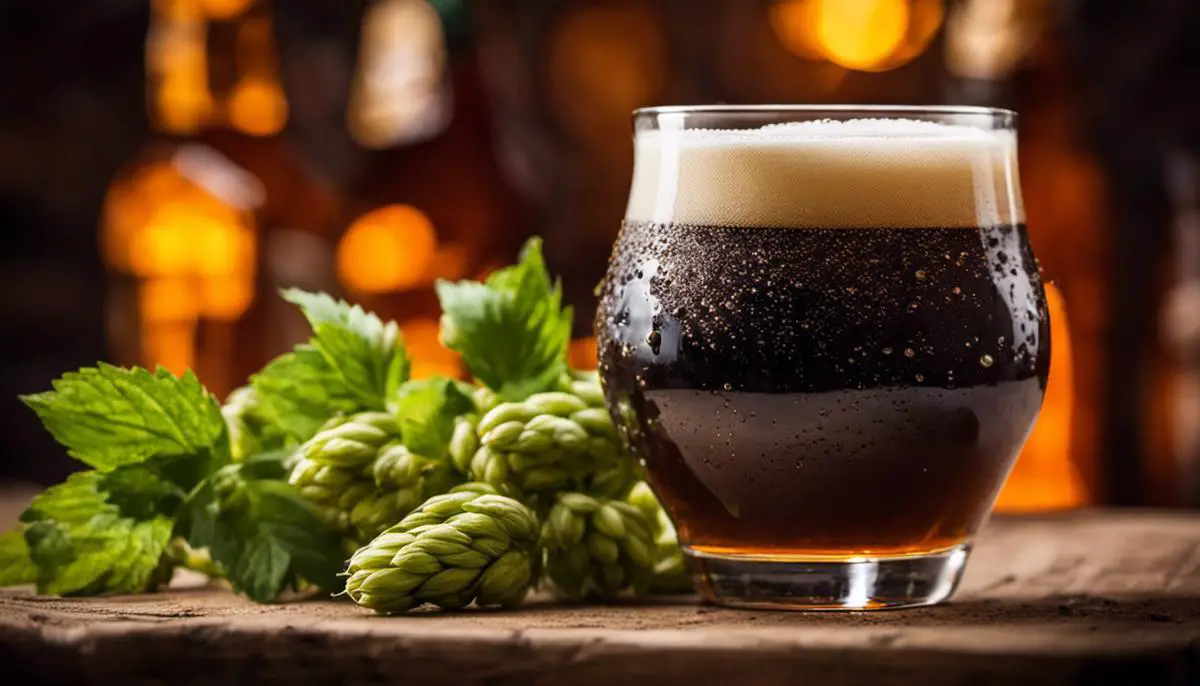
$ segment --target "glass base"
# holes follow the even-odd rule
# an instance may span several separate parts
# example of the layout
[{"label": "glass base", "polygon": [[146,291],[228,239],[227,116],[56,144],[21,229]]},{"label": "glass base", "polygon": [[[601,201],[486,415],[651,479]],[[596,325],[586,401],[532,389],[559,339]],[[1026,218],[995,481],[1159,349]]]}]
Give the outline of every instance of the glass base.
[{"label": "glass base", "polygon": [[796,610],[867,610],[924,606],[942,602],[951,596],[959,583],[970,548],[968,543],[950,549],[925,555],[881,558],[862,557],[838,561],[813,561],[716,556],[691,550],[687,552],[696,574],[697,586],[708,600],[716,604],[733,607]]}]

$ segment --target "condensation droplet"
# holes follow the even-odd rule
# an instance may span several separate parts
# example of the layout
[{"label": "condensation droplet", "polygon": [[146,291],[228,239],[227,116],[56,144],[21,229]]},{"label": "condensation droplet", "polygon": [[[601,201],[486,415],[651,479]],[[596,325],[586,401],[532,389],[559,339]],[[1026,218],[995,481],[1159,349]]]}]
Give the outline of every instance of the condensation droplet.
[{"label": "condensation droplet", "polygon": [[885,347],[881,350],[884,355],[888,355],[892,354],[893,350],[891,347]]},{"label": "condensation droplet", "polygon": [[923,382],[925,378],[923,374],[919,373],[915,375],[915,379],[918,383]]},{"label": "condensation droplet", "polygon": [[919,281],[924,281],[927,277],[927,273],[923,270],[917,270],[915,273],[915,278]]},{"label": "condensation droplet", "polygon": [[988,368],[994,365],[994,358],[989,354],[984,353],[980,358],[980,363],[982,367]]},{"label": "condensation droplet", "polygon": [[725,391],[730,391],[733,389],[732,384],[731,384],[727,382],[723,384],[723,387]]},{"label": "condensation droplet", "polygon": [[913,358],[915,355],[915,351],[911,348],[905,348],[904,353],[905,357],[909,358]]},{"label": "condensation droplet", "polygon": [[961,288],[957,286],[956,286],[952,288],[952,293],[956,295],[961,294]]}]

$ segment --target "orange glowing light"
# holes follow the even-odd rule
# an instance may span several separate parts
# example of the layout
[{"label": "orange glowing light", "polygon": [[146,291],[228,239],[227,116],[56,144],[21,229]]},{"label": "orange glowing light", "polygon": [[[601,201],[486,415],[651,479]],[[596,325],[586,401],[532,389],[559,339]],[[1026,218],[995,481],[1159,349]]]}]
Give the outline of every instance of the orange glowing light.
[{"label": "orange glowing light", "polygon": [[1003,512],[1031,512],[1067,509],[1084,505],[1089,497],[1086,486],[1071,459],[1071,423],[1074,400],[1071,345],[1062,295],[1052,284],[1046,284],[1046,292],[1052,327],[1051,371],[1046,393],[1039,417],[996,504],[996,510]]},{"label": "orange glowing light", "polygon": [[194,366],[196,348],[195,341],[195,319],[179,322],[148,323],[143,327],[142,344],[142,356],[150,367],[161,365],[177,375],[181,375]]},{"label": "orange glowing light", "polygon": [[228,120],[233,127],[246,134],[256,136],[267,136],[279,133],[286,125],[288,114],[288,104],[281,86],[273,79],[251,76],[243,79],[234,86],[227,103]]},{"label": "orange glowing light", "polygon": [[148,325],[172,322],[186,322],[195,317],[197,304],[193,287],[189,280],[182,278],[165,277],[144,280],[138,287],[139,307],[143,318]]},{"label": "orange glowing light", "polygon": [[905,0],[820,0],[814,8],[815,32],[828,59],[846,68],[873,72],[885,66],[888,59],[903,43],[909,24],[909,6]]},{"label": "orange glowing light", "polygon": [[245,12],[255,0],[203,0],[202,4],[204,10],[210,18],[221,20],[229,19]]},{"label": "orange glowing light", "polygon": [[235,276],[225,276],[201,280],[199,295],[201,310],[204,316],[221,321],[237,321],[246,311],[254,300],[254,285],[252,279]]},{"label": "orange glowing light", "polygon": [[783,0],[769,6],[769,16],[770,25],[784,47],[794,54],[807,59],[818,60],[827,58],[815,29],[816,21],[816,3],[812,0]]},{"label": "orange glowing light", "polygon": [[426,283],[437,246],[436,236],[433,224],[425,213],[413,206],[397,204],[379,208],[362,216],[353,223],[341,239],[337,249],[337,266],[339,278],[348,288],[365,293],[378,293],[407,289]]},{"label": "orange glowing light", "polygon": [[452,378],[463,378],[464,372],[459,355],[441,345],[438,335],[439,329],[437,321],[432,319],[420,319],[403,322],[399,325],[412,363],[411,378],[427,378],[440,375]]},{"label": "orange glowing light", "polygon": [[573,340],[570,345],[568,356],[570,366],[576,369],[587,370],[595,370],[597,367],[597,350],[596,339],[593,337],[579,339]]}]

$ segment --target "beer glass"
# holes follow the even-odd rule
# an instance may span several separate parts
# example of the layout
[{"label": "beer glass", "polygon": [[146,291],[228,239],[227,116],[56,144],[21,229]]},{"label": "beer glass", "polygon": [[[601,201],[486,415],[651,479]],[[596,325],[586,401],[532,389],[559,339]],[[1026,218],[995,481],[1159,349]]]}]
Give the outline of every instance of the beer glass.
[{"label": "beer glass", "polygon": [[719,604],[807,609],[862,609],[934,604],[952,595],[973,542],[1038,413],[1049,372],[1049,322],[1039,270],[1027,240],[1017,168],[1014,112],[966,107],[754,107],[651,107],[634,113],[635,168],[626,215],[603,282],[596,324],[602,382],[622,436],[645,464],[649,481],[674,522],[703,594]]}]

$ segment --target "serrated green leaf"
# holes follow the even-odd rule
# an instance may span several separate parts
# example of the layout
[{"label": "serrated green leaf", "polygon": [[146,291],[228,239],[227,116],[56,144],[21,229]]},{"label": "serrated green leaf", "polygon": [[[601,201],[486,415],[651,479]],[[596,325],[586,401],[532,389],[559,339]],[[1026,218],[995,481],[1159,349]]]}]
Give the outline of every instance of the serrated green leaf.
[{"label": "serrated green leaf", "polygon": [[208,548],[213,561],[221,565],[235,589],[260,602],[274,601],[285,587],[298,587],[306,582],[326,590],[334,589],[344,558],[338,537],[317,519],[310,507],[290,485],[274,478],[256,478],[256,469],[273,460],[251,461],[226,467],[220,477],[237,480],[240,497],[236,504],[221,502],[211,480],[200,486],[190,497],[180,525],[192,547]]},{"label": "serrated green leaf", "polygon": [[54,390],[21,397],[23,401],[33,409],[58,442],[64,445],[72,456],[93,467],[104,470],[142,462],[154,456],[209,454],[224,455],[228,452],[225,426],[218,404],[190,371],[180,378],[161,368],[152,373],[142,368],[124,369],[105,364],[67,374],[53,382]]},{"label": "serrated green leaf", "polygon": [[333,415],[354,412],[359,406],[357,398],[343,383],[319,351],[308,344],[298,346],[294,351],[277,357],[250,381],[259,395],[263,415],[298,443],[308,440]]},{"label": "serrated green leaf", "polygon": [[300,307],[313,327],[314,335],[310,343],[322,354],[346,387],[358,398],[363,409],[384,409],[387,400],[409,376],[410,364],[398,327],[394,322],[384,322],[359,306],[336,300],[324,293],[309,293],[294,288],[283,292],[283,298]]},{"label": "serrated green leaf", "polygon": [[37,569],[30,558],[29,550],[25,540],[23,529],[17,527],[0,535],[0,587],[36,582]]},{"label": "serrated green leaf", "polygon": [[534,393],[550,389],[567,368],[566,359],[571,327],[572,309],[562,307],[561,286],[551,281],[542,256],[540,239],[528,241],[522,252],[519,264],[496,272],[484,283],[470,281],[452,282],[438,281],[437,292],[442,307],[441,338],[446,346],[460,354],[471,373],[506,400],[519,400]]},{"label": "serrated green leaf", "polygon": [[446,456],[455,425],[453,420],[459,416],[474,411],[472,398],[462,392],[458,383],[447,378],[431,378],[406,382],[397,392],[394,411],[401,428],[402,443],[412,452],[429,458],[440,459]]},{"label": "serrated green leaf", "polygon": [[332,416],[360,411],[384,410],[397,388],[408,378],[410,364],[396,324],[383,322],[375,315],[321,293],[311,293],[293,289],[284,291],[283,297],[301,308],[313,326],[314,334],[309,342],[277,358],[251,379],[260,415],[296,442],[307,441]]},{"label": "serrated green leaf", "polygon": [[62,595],[84,595],[106,593],[136,593],[148,590],[158,583],[163,556],[174,525],[173,516],[181,504],[186,491],[177,484],[159,477],[160,461],[156,459],[143,464],[121,467],[109,472],[88,471],[73,474],[63,483],[51,487],[36,497],[21,519],[28,524],[24,532],[30,559],[36,568],[38,592]]}]

